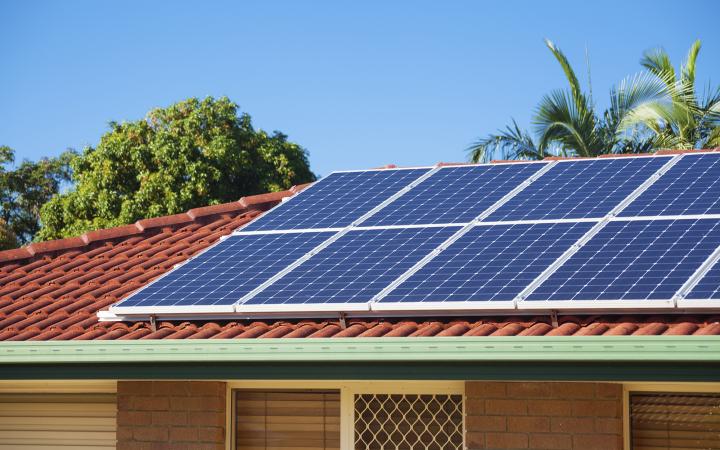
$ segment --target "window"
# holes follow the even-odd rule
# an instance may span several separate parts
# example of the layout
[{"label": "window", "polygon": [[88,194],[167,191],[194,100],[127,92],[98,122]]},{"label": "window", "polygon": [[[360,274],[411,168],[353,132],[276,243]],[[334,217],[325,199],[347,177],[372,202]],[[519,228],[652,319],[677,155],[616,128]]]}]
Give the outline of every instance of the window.
[{"label": "window", "polygon": [[374,381],[368,382],[356,381],[328,382],[320,381],[249,381],[231,383],[233,410],[233,441],[235,450],[288,449],[317,450],[321,449],[392,450],[406,449],[421,450],[462,450],[464,445],[464,382]]},{"label": "window", "polygon": [[680,393],[636,392],[630,394],[630,437],[632,450],[679,449],[720,449],[720,393]]},{"label": "window", "polygon": [[428,395],[356,394],[354,402],[354,435],[355,449],[405,449],[428,450],[463,449],[463,408],[461,395]]}]

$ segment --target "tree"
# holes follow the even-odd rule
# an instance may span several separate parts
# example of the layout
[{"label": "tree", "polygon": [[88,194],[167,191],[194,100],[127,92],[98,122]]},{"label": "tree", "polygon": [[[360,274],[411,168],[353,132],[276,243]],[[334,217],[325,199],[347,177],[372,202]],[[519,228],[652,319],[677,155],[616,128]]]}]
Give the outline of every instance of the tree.
[{"label": "tree", "polygon": [[15,160],[14,151],[9,147],[0,145],[0,249],[14,248],[18,245],[31,241],[40,228],[39,220],[41,207],[53,196],[58,193],[63,183],[69,181],[71,176],[70,162],[75,156],[74,152],[68,151],[56,158],[44,158],[37,162],[23,161],[18,167],[12,167]]},{"label": "tree", "polygon": [[103,135],[97,147],[88,147],[72,163],[74,188],[55,197],[42,208],[41,217],[43,227],[38,235],[40,239],[51,239],[77,235],[90,230],[127,224],[139,219],[178,213],[196,207],[234,201],[245,195],[285,189],[297,184],[313,181],[316,176],[310,171],[306,151],[278,131],[271,134],[253,128],[249,114],[238,114],[238,106],[226,98],[214,99],[210,97],[201,100],[192,98],[165,108],[151,110],[145,119],[126,123],[111,123],[109,132]]},{"label": "tree", "polygon": [[699,39],[693,43],[688,53],[685,63],[680,66],[679,74],[676,73],[668,55],[662,48],[646,52],[641,60],[641,65],[658,80],[664,83],[669,95],[644,105],[633,112],[623,119],[623,127],[644,126],[653,133],[656,148],[674,148],[681,149],[720,147],[720,86],[714,89],[708,85],[703,96],[698,95],[696,87],[696,65],[701,46]]},{"label": "tree", "polygon": [[640,74],[623,80],[617,88],[610,89],[610,107],[600,115],[596,111],[591,96],[583,91],[574,70],[561,50],[547,39],[546,45],[560,65],[570,86],[566,89],[553,91],[542,98],[534,113],[535,136],[521,129],[515,121],[504,130],[477,141],[469,147],[470,159],[475,162],[497,159],[541,159],[548,155],[581,156],[593,156],[606,153],[639,153],[646,152],[653,148],[651,136],[634,129],[624,121],[626,117],[643,106],[666,97],[666,86],[662,80],[649,74]]}]

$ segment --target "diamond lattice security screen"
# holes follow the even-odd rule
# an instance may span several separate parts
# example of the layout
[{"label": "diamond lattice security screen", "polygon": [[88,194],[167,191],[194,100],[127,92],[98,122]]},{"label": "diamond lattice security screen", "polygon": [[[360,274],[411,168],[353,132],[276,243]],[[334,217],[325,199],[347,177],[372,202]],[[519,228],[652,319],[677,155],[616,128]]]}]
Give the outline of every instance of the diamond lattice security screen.
[{"label": "diamond lattice security screen", "polygon": [[463,404],[462,395],[422,395],[378,394],[356,394],[354,401],[354,413],[355,450],[371,449],[378,450],[412,449],[417,450],[446,450],[463,448]]}]

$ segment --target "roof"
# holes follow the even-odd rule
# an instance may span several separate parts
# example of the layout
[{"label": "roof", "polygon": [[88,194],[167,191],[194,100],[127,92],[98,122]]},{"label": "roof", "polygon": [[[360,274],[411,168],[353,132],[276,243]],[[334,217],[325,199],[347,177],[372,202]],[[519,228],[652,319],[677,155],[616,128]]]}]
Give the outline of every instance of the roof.
[{"label": "roof", "polygon": [[143,322],[99,322],[96,314],[136,290],[277,204],[283,198],[302,190],[306,186],[298,186],[286,191],[245,197],[235,202],[193,209],[183,214],[141,220],[131,225],[89,232],[79,237],[36,243],[23,248],[0,252],[0,341],[180,339],[348,337],[512,336],[667,335],[720,335],[720,315],[651,315],[645,314],[613,315],[559,316],[556,322],[549,316],[395,318],[391,319],[304,320],[234,321],[199,320],[151,323]]}]

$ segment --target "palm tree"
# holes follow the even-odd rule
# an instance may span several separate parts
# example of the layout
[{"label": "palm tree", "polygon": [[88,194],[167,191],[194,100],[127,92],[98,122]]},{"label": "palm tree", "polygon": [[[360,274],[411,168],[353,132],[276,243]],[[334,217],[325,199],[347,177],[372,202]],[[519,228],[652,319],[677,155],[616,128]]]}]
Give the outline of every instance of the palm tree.
[{"label": "palm tree", "polygon": [[662,48],[646,52],[641,60],[641,64],[647,71],[665,84],[669,95],[643,105],[624,117],[621,127],[628,128],[643,126],[653,133],[655,148],[674,148],[681,149],[720,147],[720,86],[714,90],[708,85],[700,101],[696,89],[696,62],[702,43],[698,40],[693,43],[684,64],[680,66],[680,74],[676,74],[668,55]]},{"label": "palm tree", "polygon": [[533,119],[536,137],[521,129],[515,121],[504,130],[473,143],[468,149],[472,161],[477,162],[495,159],[541,159],[548,155],[579,156],[595,156],[599,154],[626,152],[637,153],[649,151],[652,147],[652,136],[645,132],[626,125],[625,117],[650,102],[656,102],[666,97],[666,84],[659,77],[645,73],[623,80],[618,87],[610,90],[611,106],[599,116],[589,95],[583,92],[577,77],[565,55],[550,41],[546,39],[545,43],[562,68],[569,85],[569,89],[553,91],[543,98],[536,109]]}]

